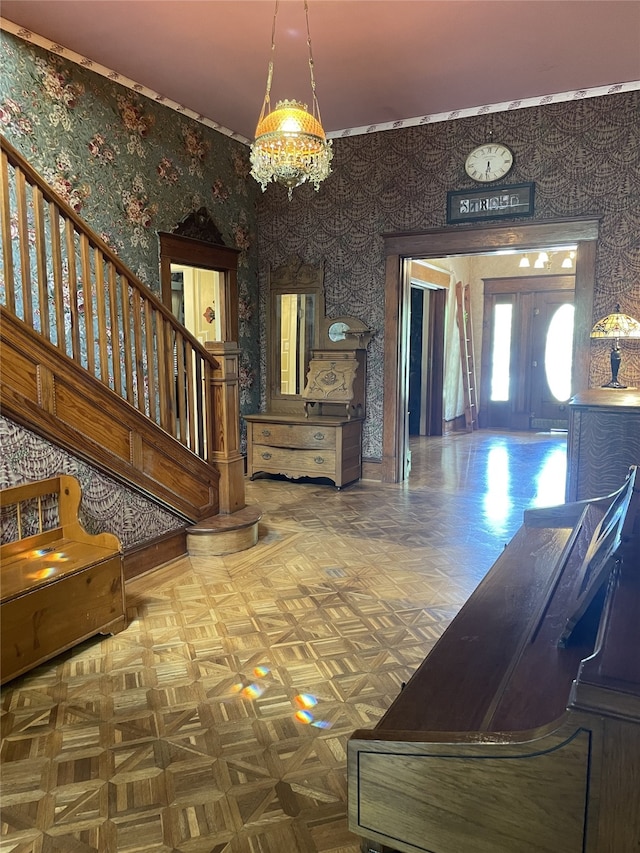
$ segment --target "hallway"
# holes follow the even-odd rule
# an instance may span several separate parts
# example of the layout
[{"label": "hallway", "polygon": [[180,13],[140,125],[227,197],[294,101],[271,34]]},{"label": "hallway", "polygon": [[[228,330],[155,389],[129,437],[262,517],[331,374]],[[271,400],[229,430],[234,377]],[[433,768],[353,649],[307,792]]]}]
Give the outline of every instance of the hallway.
[{"label": "hallway", "polygon": [[339,492],[329,486],[262,479],[247,483],[247,502],[263,508],[259,544],[251,550],[221,558],[184,558],[127,585],[129,627],[121,634],[91,641],[4,687],[2,694],[2,850],[23,853],[356,853],[360,845],[346,827],[346,742],[354,728],[372,728],[520,525],[524,508],[563,502],[567,435],[482,431],[411,441],[412,470],[409,482],[398,486],[361,481]]}]

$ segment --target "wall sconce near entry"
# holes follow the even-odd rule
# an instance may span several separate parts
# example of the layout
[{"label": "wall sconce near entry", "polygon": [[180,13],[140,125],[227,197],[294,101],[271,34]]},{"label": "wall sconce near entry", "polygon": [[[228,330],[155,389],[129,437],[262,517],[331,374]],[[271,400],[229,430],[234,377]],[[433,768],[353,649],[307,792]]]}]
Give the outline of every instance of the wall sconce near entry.
[{"label": "wall sconce near entry", "polygon": [[621,355],[619,345],[619,338],[640,338],[640,322],[626,314],[620,312],[620,306],[616,305],[615,312],[604,317],[595,324],[591,332],[590,338],[608,338],[612,340],[612,347],[610,356],[612,380],[601,387],[623,389],[628,387],[618,382],[618,376],[621,360]]}]

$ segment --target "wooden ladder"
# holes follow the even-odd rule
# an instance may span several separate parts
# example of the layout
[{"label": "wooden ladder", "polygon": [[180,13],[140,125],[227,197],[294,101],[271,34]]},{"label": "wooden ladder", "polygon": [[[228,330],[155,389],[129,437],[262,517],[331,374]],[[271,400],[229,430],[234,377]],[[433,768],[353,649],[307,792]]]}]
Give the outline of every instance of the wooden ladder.
[{"label": "wooden ladder", "polygon": [[458,281],[456,285],[457,320],[459,332],[461,365],[462,370],[464,397],[464,406],[466,430],[470,432],[478,428],[478,413],[476,391],[476,376],[474,354],[473,335],[470,314],[470,306],[469,285]]}]

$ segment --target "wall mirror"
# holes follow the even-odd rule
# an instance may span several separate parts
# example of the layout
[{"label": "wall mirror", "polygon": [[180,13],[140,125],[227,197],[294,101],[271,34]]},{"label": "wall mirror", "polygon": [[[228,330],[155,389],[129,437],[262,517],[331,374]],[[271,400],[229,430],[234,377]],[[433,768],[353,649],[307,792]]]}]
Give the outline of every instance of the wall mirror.
[{"label": "wall mirror", "polygon": [[324,316],[323,267],[304,263],[298,256],[292,256],[283,265],[270,269],[269,284],[268,362],[268,410],[276,412],[296,412],[302,410],[302,395],[312,350],[318,346],[321,320]]},{"label": "wall mirror", "polygon": [[208,214],[205,207],[189,214],[172,232],[159,232],[162,297],[163,302],[196,339],[204,346],[206,341],[238,341],[238,311],[237,266],[239,250],[224,246],[220,233]]}]

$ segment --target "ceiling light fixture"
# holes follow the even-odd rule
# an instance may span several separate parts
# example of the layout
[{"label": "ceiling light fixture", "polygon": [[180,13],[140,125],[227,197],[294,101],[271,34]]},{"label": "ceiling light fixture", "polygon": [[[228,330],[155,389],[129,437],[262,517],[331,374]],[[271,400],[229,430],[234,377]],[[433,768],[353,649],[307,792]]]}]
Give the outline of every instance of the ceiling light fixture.
[{"label": "ceiling light fixture", "polygon": [[624,389],[628,386],[619,383],[617,378],[620,366],[621,358],[619,343],[619,338],[640,338],[640,322],[628,315],[620,312],[620,305],[616,305],[615,312],[604,317],[595,324],[590,334],[590,338],[607,338],[612,339],[612,347],[610,355],[610,360],[612,376],[611,381],[601,387],[608,388]]},{"label": "ceiling light fixture", "polygon": [[316,92],[308,12],[308,1],[304,0],[312,97],[312,111],[308,112],[307,105],[294,100],[277,101],[275,110],[271,111],[270,94],[273,75],[276,23],[279,4],[276,0],[272,31],[271,54],[269,63],[265,96],[250,154],[251,174],[259,182],[264,193],[269,182],[278,182],[287,187],[290,200],[292,196],[292,190],[306,181],[313,183],[317,192],[320,183],[331,173],[330,165],[333,154],[330,140],[328,141],[322,126]]},{"label": "ceiling light fixture", "polygon": [[519,263],[519,268],[530,268],[531,264],[528,255],[523,255]]}]

